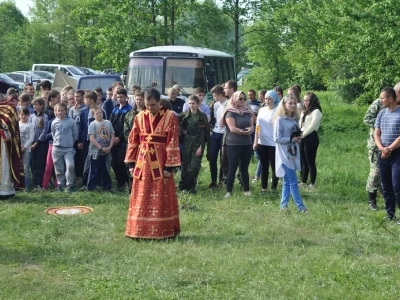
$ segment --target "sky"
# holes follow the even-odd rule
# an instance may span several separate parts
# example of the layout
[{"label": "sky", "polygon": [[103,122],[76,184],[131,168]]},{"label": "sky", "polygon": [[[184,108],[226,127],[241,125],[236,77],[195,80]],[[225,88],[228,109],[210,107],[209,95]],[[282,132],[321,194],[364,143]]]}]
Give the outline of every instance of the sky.
[{"label": "sky", "polygon": [[[18,9],[20,9],[22,13],[26,16],[27,16],[29,11],[29,7],[33,5],[33,1],[31,0],[12,0],[16,5]],[[0,2],[4,2],[7,0],[0,0]]]}]

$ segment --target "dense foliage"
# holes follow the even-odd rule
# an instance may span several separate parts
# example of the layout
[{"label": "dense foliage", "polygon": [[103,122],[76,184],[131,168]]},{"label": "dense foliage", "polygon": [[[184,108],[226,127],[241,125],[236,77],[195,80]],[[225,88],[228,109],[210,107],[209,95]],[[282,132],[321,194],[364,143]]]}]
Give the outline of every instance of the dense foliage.
[{"label": "dense foliage", "polygon": [[248,81],[260,87],[267,85],[277,85],[288,86],[294,83],[299,83],[305,89],[328,89],[336,91],[341,98],[348,102],[354,102],[360,95],[365,94],[358,102],[364,103],[373,101],[381,87],[390,86],[399,80],[398,70],[399,62],[396,58],[399,52],[398,39],[398,27],[395,20],[399,10],[397,2],[390,0],[381,1],[363,0],[328,0],[323,2],[315,0],[290,0],[288,1],[269,1],[264,7],[265,13],[262,18],[246,28],[249,33],[246,43],[253,44],[254,40],[259,41],[248,52],[248,57],[257,66]]},{"label": "dense foliage", "polygon": [[194,45],[226,51],[235,55],[237,70],[249,63],[254,68],[246,81],[256,89],[279,85],[286,87],[298,82],[305,90],[333,90],[344,101],[365,104],[373,100],[382,87],[392,85],[399,80],[398,70],[400,62],[397,57],[400,50],[396,20],[400,9],[394,0],[375,1],[369,0],[328,0],[324,1],[310,0],[128,0],[118,1],[82,0],[35,0],[28,19],[17,9],[12,1],[0,2],[0,40],[0,72],[27,69],[34,63],[68,63],[100,69],[111,66],[120,69],[126,66],[129,53],[134,50],[154,45]]}]

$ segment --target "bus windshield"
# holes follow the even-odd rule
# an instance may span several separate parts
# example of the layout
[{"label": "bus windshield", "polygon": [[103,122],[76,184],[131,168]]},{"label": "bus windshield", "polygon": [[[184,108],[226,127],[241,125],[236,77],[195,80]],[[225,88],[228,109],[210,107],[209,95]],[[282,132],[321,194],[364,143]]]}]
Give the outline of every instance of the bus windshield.
[{"label": "bus windshield", "polygon": [[136,57],[131,59],[129,63],[128,74],[128,80],[127,87],[131,88],[134,85],[139,85],[143,91],[146,88],[154,87],[161,92],[163,81],[162,83],[163,75],[163,58],[142,58]]},{"label": "bus windshield", "polygon": [[169,58],[168,58],[166,60],[165,85],[165,89],[164,93],[167,94],[168,89],[177,84],[188,94],[193,94],[194,90],[198,87],[205,88],[205,81],[204,76],[203,61],[200,59]]}]

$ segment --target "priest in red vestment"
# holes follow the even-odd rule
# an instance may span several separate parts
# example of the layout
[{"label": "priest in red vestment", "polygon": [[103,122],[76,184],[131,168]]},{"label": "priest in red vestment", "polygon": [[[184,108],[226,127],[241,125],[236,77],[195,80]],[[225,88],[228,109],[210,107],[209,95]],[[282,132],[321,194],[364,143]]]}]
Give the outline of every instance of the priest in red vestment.
[{"label": "priest in red vestment", "polygon": [[180,233],[179,209],[173,172],[174,168],[180,166],[179,137],[179,127],[178,120],[173,112],[160,106],[160,93],[155,89],[150,89],[145,94],[145,110],[140,112],[135,118],[128,140],[128,145],[125,160],[133,177],[133,183],[131,193],[126,230],[125,235],[132,238],[159,239],[173,237]]},{"label": "priest in red vestment", "polygon": [[8,99],[4,99],[2,94],[0,92],[0,199],[6,199],[15,195],[15,189],[23,189],[25,185],[24,177],[24,173],[22,161],[22,154],[20,142],[20,138],[18,118],[17,112],[15,106],[15,102],[12,98]]}]

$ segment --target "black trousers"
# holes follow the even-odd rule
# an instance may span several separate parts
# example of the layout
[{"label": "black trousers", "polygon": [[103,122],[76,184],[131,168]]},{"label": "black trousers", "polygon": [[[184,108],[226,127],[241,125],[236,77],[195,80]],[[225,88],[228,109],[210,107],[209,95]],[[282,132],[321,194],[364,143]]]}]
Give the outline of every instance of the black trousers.
[{"label": "black trousers", "polygon": [[317,151],[319,144],[319,140],[318,133],[314,130],[311,134],[301,139],[300,146],[300,151],[302,168],[301,173],[301,180],[303,183],[307,183],[308,175],[310,175],[311,184],[315,184],[317,174],[316,161],[316,157]]},{"label": "black trousers", "polygon": [[[87,158],[89,149],[90,141],[86,140],[87,141],[83,141],[83,147],[81,151],[81,155],[83,166],[85,165]],[[88,180],[89,170],[83,170],[83,180],[82,184],[85,186],[87,186]]]},{"label": "black trousers", "polygon": [[239,167],[243,189],[245,192],[249,190],[249,174],[248,169],[253,152],[252,145],[226,145],[228,162],[229,167],[227,176],[226,181],[227,192],[232,192],[234,180],[235,180],[235,174],[238,167]]},{"label": "black trousers", "polygon": [[125,145],[116,145],[111,149],[112,159],[111,165],[116,177],[117,185],[119,187],[121,187],[130,182],[129,181],[128,175],[126,171],[126,167],[124,161],[126,152],[126,148]]},{"label": "black trousers", "polygon": [[211,158],[209,162],[210,168],[211,177],[211,181],[212,185],[217,183],[218,169],[218,157],[221,157],[221,164],[219,176],[219,182],[222,182],[223,177],[222,164],[222,155],[223,135],[225,135],[221,133],[212,132],[211,137]]},{"label": "black trousers", "polygon": [[47,157],[48,147],[48,141],[37,141],[37,146],[33,149],[31,151],[31,168],[33,180],[33,183],[34,187],[38,186],[42,186],[43,179],[45,170]]},{"label": "black trousers", "polygon": [[75,157],[74,155],[75,171],[76,177],[83,177],[84,164],[82,156],[82,150],[77,147],[77,142],[74,143]]},{"label": "black trousers", "polygon": [[269,167],[271,167],[272,175],[272,182],[271,189],[277,189],[278,179],[275,175],[275,147],[273,146],[267,146],[258,144],[258,152],[261,165],[261,181],[262,189],[267,189],[268,185],[269,169]]}]

